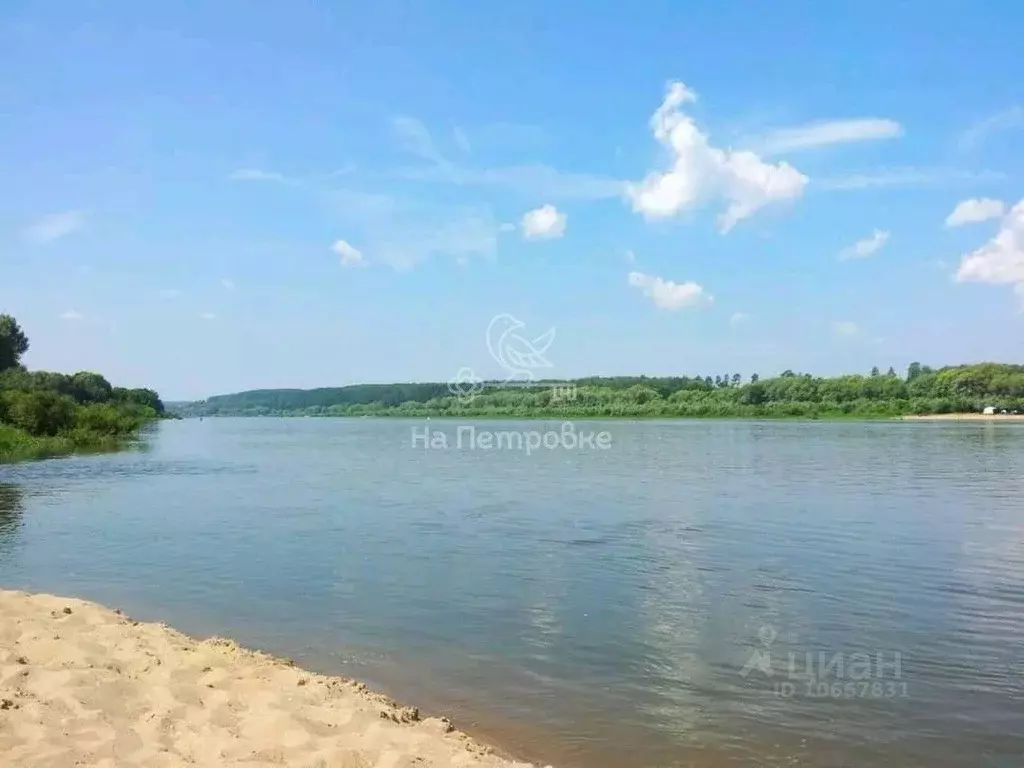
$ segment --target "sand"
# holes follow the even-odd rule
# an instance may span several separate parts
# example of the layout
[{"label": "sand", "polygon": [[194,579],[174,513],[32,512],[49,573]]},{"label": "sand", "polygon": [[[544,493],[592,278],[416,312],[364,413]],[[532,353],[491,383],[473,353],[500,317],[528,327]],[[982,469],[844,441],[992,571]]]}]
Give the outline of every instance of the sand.
[{"label": "sand", "polygon": [[1024,422],[1024,414],[998,414],[988,415],[977,413],[952,413],[948,414],[914,415],[908,415],[901,417],[905,421],[969,421],[992,422]]},{"label": "sand", "polygon": [[0,763],[23,768],[214,766],[321,768],[529,768],[527,764],[506,760],[456,730],[444,718],[422,718],[416,708],[402,707],[353,680],[309,673],[284,660],[241,648],[232,641],[219,638],[195,640],[161,624],[139,623],[113,610],[81,600],[0,590]]}]

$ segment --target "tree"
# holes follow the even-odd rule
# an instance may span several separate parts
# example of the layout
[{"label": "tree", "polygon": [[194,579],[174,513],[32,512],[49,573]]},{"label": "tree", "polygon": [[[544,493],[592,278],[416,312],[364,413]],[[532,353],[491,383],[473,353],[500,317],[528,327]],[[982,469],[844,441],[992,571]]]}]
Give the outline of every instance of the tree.
[{"label": "tree", "polygon": [[740,374],[736,373],[732,375],[732,387],[739,387],[741,382],[741,378]]},{"label": "tree", "polygon": [[922,374],[922,366],[920,362],[913,362],[908,366],[907,379],[908,382],[912,381],[916,378]]},{"label": "tree", "polygon": [[750,378],[750,384],[754,384],[758,383],[759,379],[759,375],[757,373],[753,373]]},{"label": "tree", "polygon": [[714,383],[716,387],[721,387],[722,385],[722,380],[720,375],[719,375],[714,378]]},{"label": "tree", "polygon": [[792,378],[796,376],[795,372],[790,369],[783,371],[780,376],[783,378]]},{"label": "tree", "polygon": [[880,374],[879,368],[875,365],[871,370],[870,376],[874,377],[878,377]]},{"label": "tree", "polygon": [[28,339],[13,317],[6,314],[0,314],[0,372],[18,366],[22,355],[30,348]]},{"label": "tree", "polygon": [[887,378],[896,378],[897,374],[895,370],[892,366],[890,366],[886,374]]}]

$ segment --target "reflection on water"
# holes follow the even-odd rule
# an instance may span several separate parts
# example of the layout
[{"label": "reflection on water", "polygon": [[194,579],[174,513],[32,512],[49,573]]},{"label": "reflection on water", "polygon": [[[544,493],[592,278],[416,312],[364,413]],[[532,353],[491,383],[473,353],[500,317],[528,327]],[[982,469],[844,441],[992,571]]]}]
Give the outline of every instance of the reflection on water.
[{"label": "reflection on water", "polygon": [[[525,757],[569,768],[697,766],[917,766],[935,768],[1020,764],[1024,739],[1024,427],[1008,424],[671,422],[607,423],[613,448],[595,453],[543,451],[532,454],[411,448],[411,423],[395,420],[211,420],[162,423],[147,451],[0,467],[0,584],[81,595],[198,633],[223,633],[318,668],[362,677],[497,739]],[[891,667],[868,670],[865,683],[890,683],[897,652],[903,688],[832,686],[852,679],[827,661],[880,655]],[[819,676],[808,683],[788,667],[790,656],[800,662]]]},{"label": "reflection on water", "polygon": [[0,483],[0,558],[6,558],[14,548],[17,536],[21,527],[24,510],[23,495],[21,490],[17,485],[6,483]]}]

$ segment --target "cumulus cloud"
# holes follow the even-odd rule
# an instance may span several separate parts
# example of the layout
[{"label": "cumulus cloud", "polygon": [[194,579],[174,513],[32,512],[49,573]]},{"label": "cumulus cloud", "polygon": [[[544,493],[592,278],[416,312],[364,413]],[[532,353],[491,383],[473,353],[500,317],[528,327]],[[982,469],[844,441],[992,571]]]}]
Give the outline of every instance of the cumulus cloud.
[{"label": "cumulus cloud", "polygon": [[842,260],[865,258],[872,255],[884,246],[891,234],[887,231],[875,229],[870,237],[865,238],[858,241],[853,245],[840,252],[839,258]]},{"label": "cumulus cloud", "polygon": [[859,329],[855,322],[846,320],[834,322],[834,329],[837,334],[844,337],[852,337],[858,335]]},{"label": "cumulus cloud", "polygon": [[767,135],[759,145],[766,154],[777,154],[836,144],[895,138],[902,136],[904,128],[897,122],[889,119],[875,118],[861,118],[842,120],[822,121],[800,126],[779,129]]},{"label": "cumulus cloud", "polygon": [[1005,211],[1005,204],[1001,201],[989,198],[976,198],[961,201],[950,214],[945,221],[946,227],[955,227],[1001,217]]},{"label": "cumulus cloud", "polygon": [[74,210],[46,215],[23,230],[22,235],[25,240],[35,245],[47,245],[74,233],[84,228],[86,221],[86,215],[83,211]]},{"label": "cumulus cloud", "polygon": [[658,277],[634,271],[629,273],[628,280],[630,285],[641,290],[658,308],[673,311],[685,308],[705,306],[713,303],[713,296],[707,295],[702,286],[694,282],[677,283]]},{"label": "cumulus cloud", "polygon": [[696,94],[679,81],[669,84],[665,100],[651,118],[650,124],[656,139],[672,152],[672,166],[665,172],[651,172],[641,183],[628,185],[627,192],[634,210],[649,219],[669,218],[704,199],[720,199],[726,202],[726,209],[719,217],[719,229],[726,233],[739,221],[750,216],[768,204],[800,197],[808,181],[807,177],[785,162],[775,164],[765,163],[754,152],[724,150],[711,146],[708,137],[680,107],[697,100]]},{"label": "cumulus cloud", "polygon": [[558,238],[564,235],[567,223],[567,214],[558,211],[556,207],[550,204],[546,204],[538,208],[527,212],[522,218],[521,224],[524,237],[528,239],[549,239]]},{"label": "cumulus cloud", "polygon": [[991,284],[1013,285],[1018,296],[1024,301],[1024,198],[1003,216],[999,232],[984,245],[963,257],[955,278],[959,282],[975,282]]},{"label": "cumulus cloud", "polygon": [[342,266],[349,267],[359,266],[364,263],[363,253],[344,240],[340,239],[332,243],[331,250],[339,256]]}]

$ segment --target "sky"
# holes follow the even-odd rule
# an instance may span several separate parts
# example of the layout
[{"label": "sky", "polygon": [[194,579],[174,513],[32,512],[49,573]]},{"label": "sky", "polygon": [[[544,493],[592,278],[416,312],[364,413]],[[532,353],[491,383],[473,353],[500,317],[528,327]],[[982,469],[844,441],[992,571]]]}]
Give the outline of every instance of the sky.
[{"label": "sky", "polygon": [[33,2],[9,0],[0,9],[0,181],[0,311],[14,314],[32,341],[24,362],[32,369],[99,371],[120,386],[152,386],[170,401],[254,388],[336,386],[358,382],[447,381],[465,368],[484,378],[502,374],[485,341],[492,317],[511,314],[525,338],[548,337],[546,376],[774,374],[786,369],[829,375],[911,363],[1021,362],[1024,357],[1024,55],[1024,8],[1011,2],[789,2],[768,7],[746,2],[543,3],[379,2]]}]

